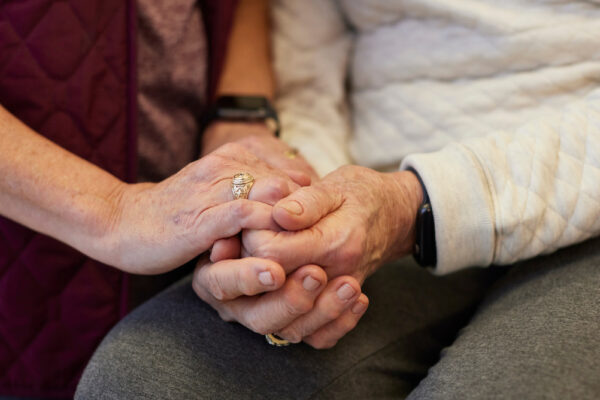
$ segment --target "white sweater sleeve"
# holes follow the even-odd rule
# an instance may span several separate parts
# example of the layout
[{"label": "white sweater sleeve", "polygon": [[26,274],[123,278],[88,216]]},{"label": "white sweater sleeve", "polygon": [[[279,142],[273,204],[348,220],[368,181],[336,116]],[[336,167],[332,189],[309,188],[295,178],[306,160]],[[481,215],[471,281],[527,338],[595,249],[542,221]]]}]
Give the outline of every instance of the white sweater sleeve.
[{"label": "white sweater sleeve", "polygon": [[350,129],[345,91],[345,79],[351,45],[351,36],[334,0],[277,0],[272,3],[273,39],[274,68],[278,80],[277,84],[278,90],[276,102],[282,127],[281,138],[293,147],[297,148],[321,176],[349,162],[347,142]]},{"label": "white sweater sleeve", "polygon": [[529,123],[512,132],[498,132],[486,137],[450,145],[438,152],[412,155],[403,160],[402,168],[413,167],[421,175],[431,200],[434,213],[438,261],[436,272],[442,274],[470,266],[486,266],[490,264],[509,264],[570,245],[600,234],[600,90],[596,90],[583,100],[569,106],[560,113],[545,116]]}]

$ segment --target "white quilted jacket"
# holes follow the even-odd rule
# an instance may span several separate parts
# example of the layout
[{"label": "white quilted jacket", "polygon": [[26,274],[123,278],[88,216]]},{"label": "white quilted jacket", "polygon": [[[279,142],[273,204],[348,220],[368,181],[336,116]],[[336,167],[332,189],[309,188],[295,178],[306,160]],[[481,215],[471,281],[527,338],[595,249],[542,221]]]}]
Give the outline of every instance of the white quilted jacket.
[{"label": "white quilted jacket", "polygon": [[275,67],[280,91],[277,102],[283,125],[283,139],[301,150],[322,175],[350,161],[378,169],[414,167],[424,180],[434,209],[438,255],[437,273],[446,273],[470,266],[508,264],[584,240],[600,233],[600,89],[600,1],[525,0],[338,0],[277,0],[273,6]]}]

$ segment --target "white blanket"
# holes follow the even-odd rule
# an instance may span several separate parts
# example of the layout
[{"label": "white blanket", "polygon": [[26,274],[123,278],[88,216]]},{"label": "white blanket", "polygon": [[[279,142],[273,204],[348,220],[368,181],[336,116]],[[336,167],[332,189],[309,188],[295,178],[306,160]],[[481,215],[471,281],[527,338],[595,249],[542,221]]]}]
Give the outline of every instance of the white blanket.
[{"label": "white blanket", "polygon": [[275,66],[279,87],[277,104],[281,114],[284,140],[301,150],[322,175],[350,161],[378,169],[413,166],[423,178],[432,202],[435,217],[438,258],[437,272],[445,273],[469,266],[511,263],[572,244],[600,234],[600,75],[600,2],[547,0],[474,1],[470,0],[339,0],[277,0],[273,5]]}]

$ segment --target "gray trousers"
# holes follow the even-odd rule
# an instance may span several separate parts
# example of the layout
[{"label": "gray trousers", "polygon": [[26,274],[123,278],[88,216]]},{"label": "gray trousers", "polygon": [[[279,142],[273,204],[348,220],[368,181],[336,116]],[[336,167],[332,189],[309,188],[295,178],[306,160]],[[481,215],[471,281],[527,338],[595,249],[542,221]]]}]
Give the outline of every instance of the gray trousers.
[{"label": "gray trousers", "polygon": [[78,399],[358,399],[385,398],[434,399],[566,399],[600,399],[600,240],[596,239],[510,268],[473,269],[444,277],[435,277],[406,260],[384,267],[365,282],[364,289],[371,301],[370,308],[357,327],[330,350],[319,351],[302,344],[279,348],[269,346],[262,337],[237,324],[222,322],[214,311],[195,296],[188,277],[141,306],[115,327],[99,347],[84,373],[76,395]]}]

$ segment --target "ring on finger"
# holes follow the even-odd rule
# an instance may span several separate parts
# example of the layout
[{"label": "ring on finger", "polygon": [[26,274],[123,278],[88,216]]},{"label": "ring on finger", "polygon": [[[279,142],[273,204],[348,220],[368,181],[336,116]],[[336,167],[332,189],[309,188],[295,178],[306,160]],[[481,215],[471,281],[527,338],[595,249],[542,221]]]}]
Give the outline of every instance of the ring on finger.
[{"label": "ring on finger", "polygon": [[291,343],[290,342],[284,339],[283,339],[276,335],[272,333],[265,335],[266,341],[271,345],[279,347],[286,346],[287,346]]},{"label": "ring on finger", "polygon": [[254,177],[250,174],[246,172],[241,172],[234,175],[232,179],[231,188],[234,199],[247,199],[249,195],[251,189],[254,183]]}]

